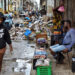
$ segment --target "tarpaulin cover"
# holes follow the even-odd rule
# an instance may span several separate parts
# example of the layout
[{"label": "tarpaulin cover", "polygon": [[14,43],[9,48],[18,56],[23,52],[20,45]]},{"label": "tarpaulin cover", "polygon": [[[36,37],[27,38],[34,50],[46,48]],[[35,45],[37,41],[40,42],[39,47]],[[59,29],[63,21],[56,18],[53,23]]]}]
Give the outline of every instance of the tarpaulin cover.
[{"label": "tarpaulin cover", "polygon": [[32,31],[27,29],[24,34],[25,36],[29,36],[32,32]]}]

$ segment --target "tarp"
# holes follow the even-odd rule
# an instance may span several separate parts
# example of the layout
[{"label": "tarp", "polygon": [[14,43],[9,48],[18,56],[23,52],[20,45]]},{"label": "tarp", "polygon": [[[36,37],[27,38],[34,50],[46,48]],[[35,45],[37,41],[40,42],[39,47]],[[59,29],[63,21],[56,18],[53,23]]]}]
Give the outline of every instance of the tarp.
[{"label": "tarp", "polygon": [[27,29],[24,34],[24,35],[28,37],[32,32],[32,31]]}]

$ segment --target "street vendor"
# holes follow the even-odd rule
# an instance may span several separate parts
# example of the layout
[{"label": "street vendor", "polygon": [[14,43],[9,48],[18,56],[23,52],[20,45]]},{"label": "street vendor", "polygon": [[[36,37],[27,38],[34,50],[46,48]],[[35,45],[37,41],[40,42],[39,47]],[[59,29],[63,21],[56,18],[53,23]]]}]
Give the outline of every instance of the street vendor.
[{"label": "street vendor", "polygon": [[64,31],[66,31],[66,34],[63,40],[63,41],[62,45],[58,44],[54,45],[55,46],[50,46],[50,51],[52,55],[56,58],[57,56],[57,52],[64,52],[65,53],[70,52],[72,47],[75,43],[75,27],[74,29],[71,25],[71,22],[69,21],[65,22],[64,23]]},{"label": "street vendor", "polygon": [[60,0],[59,5],[59,6],[53,9],[54,14],[56,12],[61,13],[65,11],[64,8],[64,0]]},{"label": "street vendor", "polygon": [[63,16],[65,11],[64,4],[64,0],[60,0],[59,5],[59,6],[53,9],[54,18],[53,19],[53,36],[51,36],[55,38],[53,38],[54,40],[53,39],[54,43],[51,42],[51,46],[52,45],[56,43],[61,43],[59,39],[61,38],[62,32],[62,26],[61,21],[63,21]]},{"label": "street vendor", "polygon": [[5,22],[5,18],[3,14],[3,13],[0,12],[0,71],[1,73],[2,63],[3,57],[5,53],[6,49],[6,43],[8,43],[10,48],[10,51],[14,50],[12,48],[12,46],[10,36],[8,30],[3,26],[4,20]]}]

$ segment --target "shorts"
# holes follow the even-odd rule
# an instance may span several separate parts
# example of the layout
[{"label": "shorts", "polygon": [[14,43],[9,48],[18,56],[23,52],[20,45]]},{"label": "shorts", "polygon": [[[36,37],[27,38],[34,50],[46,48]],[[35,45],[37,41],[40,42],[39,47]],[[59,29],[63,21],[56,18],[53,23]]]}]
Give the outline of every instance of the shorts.
[{"label": "shorts", "polygon": [[53,52],[60,52],[66,49],[67,48],[63,45],[56,44],[56,45],[49,47],[51,48]]}]

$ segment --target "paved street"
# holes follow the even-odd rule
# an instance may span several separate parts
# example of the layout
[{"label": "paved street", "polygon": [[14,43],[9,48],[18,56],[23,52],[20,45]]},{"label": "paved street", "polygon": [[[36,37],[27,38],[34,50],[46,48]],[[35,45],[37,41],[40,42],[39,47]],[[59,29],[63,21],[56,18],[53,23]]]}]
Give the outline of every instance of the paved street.
[{"label": "paved street", "polygon": [[[19,42],[15,42],[13,41],[13,52],[11,56],[9,49],[7,48],[7,50],[5,56],[4,55],[3,68],[2,68],[2,75],[12,75],[13,74],[13,75],[17,75],[17,73],[15,73],[13,72],[13,69],[15,66],[16,65],[16,59],[27,59],[28,60],[28,59],[32,59],[33,58],[34,52],[35,51],[35,44],[34,43],[33,44],[28,44],[28,41],[19,41]],[[32,46],[34,47],[33,49]],[[32,61],[32,60],[31,60]],[[18,74],[19,74],[19,73]],[[21,74],[22,75],[22,74]]]},{"label": "paved street", "polygon": [[[35,41],[30,42],[27,40],[19,40],[15,41],[17,40],[12,40],[13,49],[13,53],[11,55],[9,48],[7,44],[7,48],[3,61],[3,65],[1,75],[25,75],[25,73],[21,72],[14,72],[14,68],[15,68],[17,64],[16,61],[18,59],[22,59],[26,61],[27,60],[29,60],[29,63],[31,63],[33,68],[33,62],[32,63],[33,59],[34,53],[36,46],[36,45]],[[56,62],[50,53],[49,50],[47,50],[49,55],[48,56],[52,62],[52,71],[53,75],[74,75],[71,71],[71,65],[69,68],[69,64],[67,59],[66,57],[65,64],[58,64],[60,65],[56,64]],[[36,71],[32,69],[31,71],[31,75],[36,75]],[[22,19],[18,18],[16,19],[18,20],[14,19],[14,23],[16,23],[16,21],[22,21]]]},{"label": "paved street", "polygon": [[[75,38],[74,40],[75,36],[75,8],[74,10],[75,4],[75,0],[0,0],[0,75],[75,75]],[[6,51],[3,50],[6,48]],[[1,64],[2,66],[2,71],[1,68]],[[12,52],[12,48],[13,46],[13,50]],[[2,60],[3,58],[3,62],[1,62]],[[44,66],[43,68],[41,67]],[[49,72],[50,74],[47,73]],[[11,42],[12,40],[12,44]],[[5,55],[4,53],[5,51]],[[4,58],[3,56],[4,54]]]},{"label": "paved street", "polygon": [[[25,40],[25,41],[14,42],[13,40],[13,48],[14,50],[12,55],[11,55],[9,50],[8,47],[5,55],[4,58],[2,71],[1,75],[26,75],[24,73],[20,72],[17,73],[13,71],[13,69],[16,65],[16,59],[19,59],[17,58],[21,59],[25,59],[25,60],[32,59],[34,54],[35,48],[35,43],[31,44],[33,43],[29,44],[28,45],[28,41]],[[52,69],[53,75],[61,75],[59,74],[63,75],[75,75],[75,74],[72,73],[71,70],[71,66],[70,68],[68,64],[70,63],[66,62],[64,63],[66,64],[56,64],[56,62],[52,56],[51,55],[47,56],[52,60],[52,65],[53,63]],[[34,70],[32,70],[31,75],[35,75],[36,74]],[[32,60],[30,61],[31,65],[32,63],[33,65]],[[67,57],[66,60],[64,61],[67,61]]]}]

